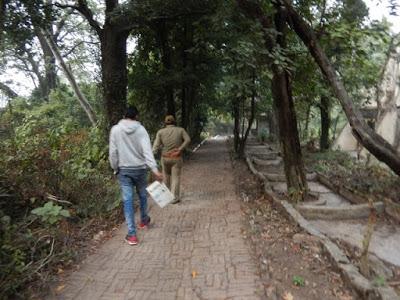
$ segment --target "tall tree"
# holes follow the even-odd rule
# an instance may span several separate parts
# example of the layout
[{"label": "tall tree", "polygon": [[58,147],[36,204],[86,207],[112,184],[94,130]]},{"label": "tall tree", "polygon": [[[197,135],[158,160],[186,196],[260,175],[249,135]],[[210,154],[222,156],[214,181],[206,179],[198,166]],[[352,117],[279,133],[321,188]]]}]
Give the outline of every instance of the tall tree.
[{"label": "tall tree", "polygon": [[[127,39],[133,29],[138,28],[148,27],[152,24],[157,23],[166,25],[166,20],[179,18],[188,15],[200,15],[205,14],[212,5],[212,1],[186,1],[184,6],[181,1],[145,1],[141,2],[129,1],[120,4],[118,0],[104,0],[105,8],[103,13],[104,17],[104,21],[102,24],[98,21],[86,0],[77,0],[75,4],[67,4],[55,3],[59,8],[71,8],[78,12],[85,17],[88,22],[97,34],[100,40],[102,81],[104,100],[108,118],[110,125],[116,123],[121,117],[126,104],[127,96],[127,55],[126,51]],[[162,37],[160,41],[166,51],[163,56],[167,67],[169,67],[169,54],[167,44],[167,33],[166,28],[159,28]],[[171,93],[169,92],[169,98],[170,111],[175,110],[172,106]]]},{"label": "tall tree", "polygon": [[259,21],[264,30],[264,34],[265,44],[270,56],[274,58],[269,60],[269,65],[273,73],[272,84],[272,91],[274,103],[278,121],[280,146],[283,154],[284,163],[284,167],[288,190],[293,196],[294,200],[303,200],[306,196],[308,190],[303,162],[302,158],[296,118],[296,113],[294,109],[291,87],[290,76],[287,67],[286,58],[284,54],[286,43],[285,39],[286,33],[286,14],[284,9],[280,5],[276,5],[270,16],[265,14],[259,4],[245,0],[237,0],[239,7],[250,17]]},{"label": "tall tree", "polygon": [[96,117],[93,109],[82,92],[77,83],[69,67],[67,66],[62,57],[57,46],[52,39],[51,35],[42,30],[41,34],[44,38],[44,41],[43,41],[53,54],[59,63],[76,95],[81,106],[85,112],[93,126],[97,125],[96,124]]},{"label": "tall tree", "polygon": [[323,150],[328,150],[330,145],[329,140],[329,132],[331,123],[330,112],[330,102],[328,97],[324,95],[322,95],[320,99],[320,104],[319,104],[321,120],[321,124],[320,143],[320,149]]},{"label": "tall tree", "polygon": [[51,90],[57,86],[57,75],[54,56],[46,44],[40,30],[42,28],[47,30],[53,33],[53,25],[60,31],[62,24],[53,23],[53,10],[46,8],[41,0],[32,1],[22,0],[11,0],[3,3],[9,12],[5,19],[6,30],[4,37],[6,41],[5,45],[2,49],[2,54],[8,57],[8,59],[13,58],[21,63],[14,63],[14,68],[28,72],[37,85],[40,97],[47,100]]},{"label": "tall tree", "polygon": [[218,75],[220,62],[216,61],[221,50],[217,39],[223,37],[215,28],[215,8],[219,1],[209,2],[186,1],[184,7],[180,1],[165,1],[161,4],[141,8],[141,14],[148,16],[146,26],[140,26],[132,31],[132,35],[135,39],[137,46],[129,59],[129,89],[128,100],[147,112],[144,121],[149,128],[158,128],[163,117],[166,113],[175,114],[178,122],[181,126],[187,129],[193,140],[200,137],[201,130],[205,126],[209,107],[215,106],[215,87],[219,81]]},{"label": "tall tree", "polygon": [[342,106],[352,129],[353,134],[359,142],[379,160],[383,162],[398,175],[400,175],[400,156],[396,149],[390,145],[387,141],[369,127],[364,120],[358,108],[354,105],[343,84],[329,60],[320,46],[314,32],[293,6],[289,0],[282,0],[290,16],[290,21],[289,23],[291,27],[308,48],[311,54],[329,83]]},{"label": "tall tree", "polygon": [[87,21],[91,27],[97,34],[100,40],[101,62],[102,83],[104,103],[108,120],[110,126],[116,123],[122,117],[126,105],[127,91],[127,39],[132,29],[143,21],[132,13],[133,8],[131,3],[119,4],[119,0],[105,0],[104,19],[103,25],[98,21],[86,0],[79,0],[74,4],[67,4],[55,3],[56,7],[71,9],[80,13]]}]

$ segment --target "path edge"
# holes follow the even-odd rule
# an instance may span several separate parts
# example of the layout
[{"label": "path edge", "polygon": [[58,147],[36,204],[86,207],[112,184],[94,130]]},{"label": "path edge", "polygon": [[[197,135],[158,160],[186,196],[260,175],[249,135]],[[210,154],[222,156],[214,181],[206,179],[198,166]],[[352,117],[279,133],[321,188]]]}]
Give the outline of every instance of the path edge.
[{"label": "path edge", "polygon": [[208,139],[209,138],[206,138],[204,139],[190,152],[194,153],[202,146],[205,144]]}]

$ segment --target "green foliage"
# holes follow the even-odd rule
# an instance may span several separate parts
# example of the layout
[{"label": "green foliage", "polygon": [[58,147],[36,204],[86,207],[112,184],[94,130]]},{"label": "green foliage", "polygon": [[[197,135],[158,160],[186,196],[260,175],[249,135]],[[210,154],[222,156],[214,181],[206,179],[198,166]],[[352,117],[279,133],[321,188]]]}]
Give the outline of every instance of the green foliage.
[{"label": "green foliage", "polygon": [[[44,97],[42,89],[46,84],[46,68],[34,26],[55,27],[55,18],[64,17],[67,31],[74,32],[69,12],[55,12],[45,1],[12,0],[6,2],[7,14],[4,20],[5,42],[1,44],[0,72],[8,65],[8,57],[13,56],[12,66],[23,70],[39,68],[29,73],[39,84],[29,99],[13,99],[13,113],[7,110],[0,115],[0,123],[13,124],[11,134],[0,140],[0,166],[1,269],[0,298],[12,297],[21,290],[24,283],[33,279],[49,263],[46,258],[54,246],[59,256],[64,258],[66,251],[61,227],[74,220],[81,221],[106,215],[119,205],[119,192],[108,166],[105,129],[100,127],[92,128],[71,90],[62,85]],[[255,20],[244,17],[234,1],[184,1],[158,1],[120,4],[123,11],[134,9],[131,16],[145,16],[145,22],[134,29],[133,34],[137,47],[129,57],[129,102],[139,107],[141,120],[152,135],[161,127],[163,118],[167,111],[167,103],[172,98],[178,123],[185,126],[193,138],[199,137],[205,127],[211,132],[228,131],[227,124],[231,125],[233,111],[237,108],[242,132],[250,115],[250,101],[256,98],[256,114],[272,111],[270,84],[271,73],[266,66],[266,60],[289,72],[299,123],[305,138],[317,138],[320,129],[318,113],[321,95],[331,99],[330,111],[341,117],[341,113],[328,86],[302,43],[289,30],[285,50],[277,47],[271,51],[267,50],[263,36],[265,32]],[[296,2],[297,8],[315,28],[320,43],[355,101],[359,103],[373,100],[373,89],[377,83],[390,39],[386,24],[378,23],[365,27],[366,7],[362,0],[348,0],[333,2]],[[379,193],[389,185],[394,185],[396,181],[380,169],[359,167],[353,160],[339,152],[328,152],[323,154],[313,153],[312,167],[321,172],[339,177],[357,174],[360,179],[351,183],[353,187]],[[103,109],[97,85],[80,83],[83,91],[100,116]],[[61,49],[65,52],[83,51],[80,41],[91,39],[81,31],[77,36],[79,41],[72,41],[68,34]],[[272,18],[275,11],[272,3],[262,0],[262,10]],[[69,61],[80,75],[84,61],[77,58],[76,54]],[[60,199],[71,203],[68,211],[50,201]],[[300,199],[302,191],[289,190],[289,195],[294,199]],[[293,284],[304,286],[304,278],[294,275]],[[266,139],[266,131],[261,131],[258,136],[262,140]],[[90,8],[96,7],[95,2],[89,0]],[[87,61],[90,57],[79,55]],[[277,35],[272,29],[270,35]]]},{"label": "green foliage", "polygon": [[295,275],[292,279],[292,283],[296,286],[300,286],[301,287],[305,286],[305,280],[302,276]]},{"label": "green foliage", "polygon": [[[315,11],[310,13],[310,3],[303,2],[299,4],[299,9],[312,23],[320,43],[326,54],[339,74],[348,92],[355,103],[368,103],[375,100],[375,90],[380,78],[381,69],[384,63],[388,45],[390,40],[386,26],[381,23],[374,23],[366,25],[364,21],[368,13],[364,3],[358,0],[349,0],[330,3],[311,4]],[[288,45],[288,56],[294,57],[293,86],[293,93],[299,125],[300,133],[305,141],[319,138],[320,130],[320,100],[322,95],[330,99],[329,113],[333,112],[343,114],[332,92],[304,45],[292,36]],[[332,122],[331,130],[335,132],[337,124]]]},{"label": "green foliage", "polygon": [[[104,130],[99,127],[89,127],[86,117],[68,89],[62,88],[52,92],[49,102],[36,102],[32,104],[25,99],[20,99],[14,103],[12,116],[9,111],[0,116],[0,120],[13,118],[15,126],[15,133],[12,137],[0,140],[0,210],[1,226],[0,281],[0,299],[15,298],[28,298],[24,286],[28,283],[42,278],[46,278],[56,264],[61,264],[73,257],[69,227],[73,224],[78,226],[89,218],[104,218],[120,205],[118,186],[108,166],[107,142],[104,136]],[[51,199],[69,202],[68,210]]]},{"label": "green foliage", "polygon": [[64,209],[60,206],[58,205],[54,205],[53,201],[48,201],[43,207],[39,207],[32,210],[31,213],[40,217],[41,221],[46,224],[52,225],[58,222],[64,217],[70,217],[70,214],[68,210]]},{"label": "green foliage", "polygon": [[386,280],[385,277],[381,276],[377,276],[374,281],[374,285],[378,287],[381,287],[386,286],[387,282],[386,284]]},{"label": "green foliage", "polygon": [[[176,13],[182,9],[181,3],[174,1],[168,1],[161,3],[154,3],[149,7],[145,5],[141,7],[143,14],[147,16],[159,13],[166,15],[171,14],[171,20],[166,22],[162,21],[150,21],[150,26],[138,29],[134,33],[138,46],[129,59],[129,84],[131,92],[127,100],[138,107],[141,113],[140,119],[152,135],[162,126],[162,121],[169,108],[169,113],[174,113],[180,126],[184,126],[194,141],[199,136],[207,122],[207,112],[215,107],[215,87],[219,82],[218,74],[220,70],[219,49],[216,45],[221,35],[214,31],[214,11],[220,1],[191,1],[185,2],[185,18],[175,18]],[[209,14],[189,14],[192,9],[196,10],[200,8]],[[170,107],[172,102],[174,109]]]},{"label": "green foliage", "polygon": [[307,160],[311,159],[314,163],[314,169],[320,172],[325,173],[329,171],[333,165],[335,165],[342,170],[347,172],[353,168],[355,164],[354,159],[352,159],[348,153],[341,151],[326,151],[328,152],[308,153],[305,154]]},{"label": "green foliage", "polygon": [[[22,235],[19,233],[17,225],[11,223],[11,218],[5,214],[0,209],[0,262],[1,266],[0,273],[0,299],[7,299],[9,295],[13,295],[19,286],[24,283],[23,276],[22,276],[27,267],[26,265],[29,241],[31,241],[32,237],[29,233]],[[21,238],[24,238],[25,243],[21,243]]]},{"label": "green foliage", "polygon": [[230,116],[226,114],[219,114],[214,111],[210,111],[209,113],[209,117],[207,125],[205,129],[205,131],[209,136],[224,135],[230,135],[232,132],[232,120]]},{"label": "green foliage", "polygon": [[376,201],[380,201],[384,198],[389,198],[397,201],[400,190],[400,179],[390,171],[378,165],[374,164],[368,166],[362,161],[358,161],[345,152],[339,151],[329,151],[321,153],[309,153],[305,152],[306,165],[312,170],[320,172],[329,178],[334,183],[338,185],[343,185],[356,193],[360,193],[372,198]]},{"label": "green foliage", "polygon": [[266,141],[268,136],[267,131],[264,127],[263,130],[262,128],[258,134],[258,139],[260,142],[264,142]]}]

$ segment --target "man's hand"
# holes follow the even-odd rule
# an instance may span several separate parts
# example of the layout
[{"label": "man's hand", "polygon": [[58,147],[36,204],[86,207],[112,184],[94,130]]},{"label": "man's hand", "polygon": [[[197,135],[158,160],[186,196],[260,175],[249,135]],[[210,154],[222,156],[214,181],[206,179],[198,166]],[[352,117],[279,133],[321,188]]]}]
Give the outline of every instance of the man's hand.
[{"label": "man's hand", "polygon": [[153,173],[155,180],[162,182],[161,181],[163,180],[163,176],[161,172],[157,171],[155,172],[153,172]]}]

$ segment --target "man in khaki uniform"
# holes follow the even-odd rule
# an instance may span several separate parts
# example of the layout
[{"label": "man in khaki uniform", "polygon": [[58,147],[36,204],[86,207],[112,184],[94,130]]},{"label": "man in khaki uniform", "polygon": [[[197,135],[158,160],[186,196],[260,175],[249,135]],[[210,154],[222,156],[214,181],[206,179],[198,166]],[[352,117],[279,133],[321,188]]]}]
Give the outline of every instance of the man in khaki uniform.
[{"label": "man in khaki uniform", "polygon": [[180,178],[183,161],[182,156],[183,149],[187,147],[191,141],[189,136],[184,129],[175,125],[175,118],[171,115],[167,115],[165,118],[165,124],[166,126],[158,131],[153,146],[153,152],[156,153],[162,147],[161,158],[161,162],[164,181],[175,197],[174,203],[180,202]]}]

